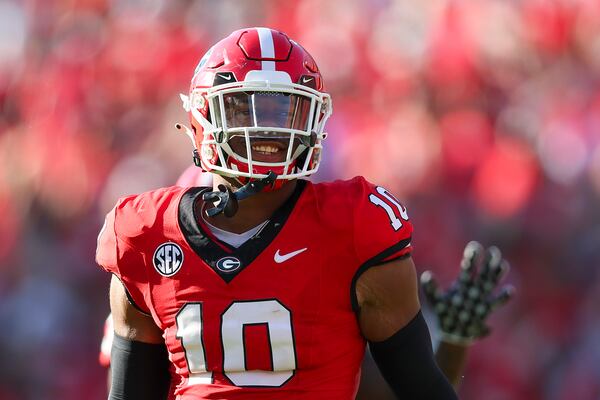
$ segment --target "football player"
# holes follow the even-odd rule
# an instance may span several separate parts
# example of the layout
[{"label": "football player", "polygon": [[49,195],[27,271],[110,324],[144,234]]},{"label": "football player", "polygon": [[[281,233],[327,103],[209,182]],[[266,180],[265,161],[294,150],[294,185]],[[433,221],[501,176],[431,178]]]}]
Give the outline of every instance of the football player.
[{"label": "football player", "polygon": [[[181,96],[193,128],[182,127],[193,141],[195,165],[212,174],[213,187],[171,187],[122,198],[107,216],[99,238],[96,260],[112,276],[110,298],[115,333],[111,355],[112,383],[109,399],[164,399],[170,387],[169,364],[173,365],[179,381],[174,391],[178,399],[291,399],[350,399],[355,396],[366,341],[381,372],[398,397],[414,399],[456,399],[455,392],[435,362],[428,330],[420,310],[415,269],[410,255],[412,227],[405,207],[385,188],[369,183],[363,178],[315,184],[304,179],[317,171],[332,105],[315,61],[302,47],[282,33],[265,27],[239,30],[214,45],[201,60],[193,76],[189,96]],[[444,305],[446,299],[426,276],[425,283],[432,301]],[[485,263],[499,271],[504,269],[490,256]],[[463,322],[456,330],[457,336],[465,329]]]}]

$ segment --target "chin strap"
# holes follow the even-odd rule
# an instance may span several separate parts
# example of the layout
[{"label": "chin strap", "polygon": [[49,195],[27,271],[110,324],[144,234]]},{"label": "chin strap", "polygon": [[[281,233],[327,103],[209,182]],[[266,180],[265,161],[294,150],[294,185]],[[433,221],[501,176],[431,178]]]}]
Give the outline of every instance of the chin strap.
[{"label": "chin strap", "polygon": [[277,176],[273,171],[269,171],[266,178],[250,182],[243,186],[235,192],[232,191],[230,187],[222,184],[218,186],[218,191],[209,192],[203,194],[203,199],[204,201],[216,203],[215,207],[206,210],[207,214],[210,218],[223,212],[226,217],[231,217],[235,215],[238,210],[238,202],[255,194],[261,192],[263,188],[274,183]]}]

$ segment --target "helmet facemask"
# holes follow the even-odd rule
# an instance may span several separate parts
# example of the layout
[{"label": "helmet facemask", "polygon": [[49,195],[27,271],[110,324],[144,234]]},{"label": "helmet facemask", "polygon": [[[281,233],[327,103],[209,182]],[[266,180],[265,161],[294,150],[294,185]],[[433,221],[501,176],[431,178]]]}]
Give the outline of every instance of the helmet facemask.
[{"label": "helmet facemask", "polygon": [[[267,81],[247,81],[230,83],[193,91],[189,100],[184,102],[194,118],[202,128],[202,138],[196,141],[202,144],[199,151],[202,164],[205,169],[226,176],[241,178],[264,179],[271,170],[277,175],[277,179],[292,179],[313,174],[318,170],[322,146],[321,141],[326,138],[324,126],[332,111],[330,96],[302,85],[289,83],[274,83]],[[208,108],[207,118],[200,111],[207,102]]]}]

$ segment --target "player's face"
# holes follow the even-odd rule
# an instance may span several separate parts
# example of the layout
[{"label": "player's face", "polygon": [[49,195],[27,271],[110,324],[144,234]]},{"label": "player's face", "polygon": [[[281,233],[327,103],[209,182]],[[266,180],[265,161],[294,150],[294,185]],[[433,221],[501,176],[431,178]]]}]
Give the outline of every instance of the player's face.
[{"label": "player's face", "polygon": [[[243,133],[233,134],[228,143],[233,151],[242,157],[247,159],[248,147],[250,147],[253,161],[276,163],[285,161],[290,143],[291,133],[269,131],[268,128],[283,128],[305,130],[308,122],[308,111],[311,101],[300,96],[270,92],[257,92],[255,93],[237,93],[224,96],[225,111],[228,128],[251,127],[265,127],[264,130],[250,132],[248,145],[247,144]],[[292,155],[300,143],[299,137],[295,137],[292,144]]]}]

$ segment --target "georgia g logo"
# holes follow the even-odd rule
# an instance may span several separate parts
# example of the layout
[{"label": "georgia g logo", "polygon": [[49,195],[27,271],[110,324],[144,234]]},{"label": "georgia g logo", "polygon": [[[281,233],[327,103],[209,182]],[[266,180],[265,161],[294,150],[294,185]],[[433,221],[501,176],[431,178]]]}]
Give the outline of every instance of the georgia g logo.
[{"label": "georgia g logo", "polygon": [[167,242],[160,245],[155,251],[153,257],[153,263],[157,272],[163,276],[170,277],[177,273],[182,266],[184,258],[183,252],[178,244],[171,242]]},{"label": "georgia g logo", "polygon": [[230,273],[235,271],[240,268],[241,264],[240,260],[234,257],[224,257],[218,260],[216,264],[217,269],[221,271],[226,273]]}]

